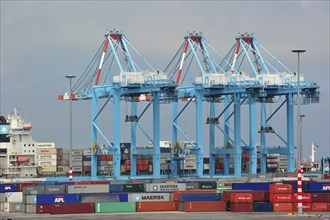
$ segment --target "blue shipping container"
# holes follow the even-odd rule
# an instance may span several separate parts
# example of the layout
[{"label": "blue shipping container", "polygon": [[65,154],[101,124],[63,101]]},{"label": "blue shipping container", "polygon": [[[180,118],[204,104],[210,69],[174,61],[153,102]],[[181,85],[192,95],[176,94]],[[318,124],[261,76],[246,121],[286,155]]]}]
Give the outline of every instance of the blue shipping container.
[{"label": "blue shipping container", "polygon": [[110,193],[117,193],[124,192],[124,185],[122,184],[110,184]]},{"label": "blue shipping container", "polygon": [[119,194],[115,194],[97,193],[93,193],[89,194],[81,194],[80,197],[80,202],[83,203],[88,203],[105,202],[120,202],[120,198]]},{"label": "blue shipping container", "polygon": [[269,190],[269,185],[272,183],[267,182],[263,182],[261,183],[232,183],[232,190]]},{"label": "blue shipping container", "polygon": [[0,184],[0,193],[11,192],[17,192],[17,184],[9,184],[3,183],[5,184]]},{"label": "blue shipping container", "polygon": [[330,194],[330,182],[310,182],[308,185],[308,190],[311,191],[322,191],[329,192]]},{"label": "blue shipping container", "polygon": [[121,193],[123,194],[119,194],[120,198],[120,202],[128,202],[128,194],[126,193]]},{"label": "blue shipping container", "polygon": [[41,195],[37,195],[37,204],[54,204],[71,203],[80,203],[80,195],[78,194],[45,194]]},{"label": "blue shipping container", "polygon": [[74,185],[74,182],[55,182],[55,185]]},{"label": "blue shipping container", "polygon": [[91,161],[91,155],[85,155],[87,156],[83,156],[83,161]]},{"label": "blue shipping container", "polygon": [[270,212],[274,211],[272,209],[272,204],[269,202],[254,202],[253,205],[253,211],[256,212]]},{"label": "blue shipping container", "polygon": [[222,200],[221,195],[220,193],[206,193],[204,194],[181,194],[179,200],[180,202],[191,201],[220,201]]},{"label": "blue shipping container", "polygon": [[40,186],[53,185],[55,185],[55,182],[53,181],[45,181],[41,182],[38,182],[37,185]]}]

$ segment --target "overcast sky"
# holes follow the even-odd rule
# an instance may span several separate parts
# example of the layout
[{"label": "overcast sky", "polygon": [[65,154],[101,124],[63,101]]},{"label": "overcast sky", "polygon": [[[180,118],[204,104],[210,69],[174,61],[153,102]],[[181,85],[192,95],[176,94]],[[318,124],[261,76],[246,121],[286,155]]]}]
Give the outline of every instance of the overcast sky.
[{"label": "overcast sky", "polygon": [[[330,1],[179,1],[115,1],[111,2],[101,1],[1,1],[1,62],[0,115],[6,115],[15,107],[19,108],[22,116],[33,123],[33,138],[39,142],[55,142],[58,147],[67,147],[69,142],[68,130],[69,102],[56,101],[57,95],[67,92],[69,85],[65,75],[72,74],[80,76],[103,41],[105,30],[109,28],[123,29],[128,39],[156,69],[164,69],[183,41],[184,34],[188,31],[201,31],[214,48],[225,55],[234,43],[234,38],[238,32],[251,32],[270,51],[290,69],[295,72],[297,68],[297,56],[289,51],[293,49],[306,49],[307,53],[301,56],[301,71],[307,81],[316,81],[321,87],[321,100],[319,104],[302,106],[302,113],[306,115],[303,121],[303,134],[304,156],[309,157],[313,139],[320,147],[317,153],[317,158],[329,154],[329,30]],[[91,115],[91,101],[74,102],[74,131],[73,144],[78,148],[90,147]],[[171,140],[171,124],[162,120],[162,140]],[[181,121],[187,130],[195,130],[187,123],[194,115],[193,107]],[[129,126],[123,122],[121,126],[123,142],[130,139]],[[145,119],[146,130],[151,134],[150,114]],[[130,111],[130,105],[122,103],[123,116]],[[280,128],[286,122],[280,117],[273,123]],[[204,131],[204,147],[208,144],[208,132],[207,127]],[[170,111],[162,111],[162,118],[171,117]],[[246,128],[248,121],[243,119],[242,127]],[[107,119],[112,112],[107,112],[103,119]],[[205,118],[208,107],[204,107]],[[111,116],[107,124],[112,125]],[[285,131],[278,131],[286,137]],[[171,110],[169,106],[161,108]],[[110,125],[109,134],[113,130]],[[275,106],[269,110],[276,110]]]}]

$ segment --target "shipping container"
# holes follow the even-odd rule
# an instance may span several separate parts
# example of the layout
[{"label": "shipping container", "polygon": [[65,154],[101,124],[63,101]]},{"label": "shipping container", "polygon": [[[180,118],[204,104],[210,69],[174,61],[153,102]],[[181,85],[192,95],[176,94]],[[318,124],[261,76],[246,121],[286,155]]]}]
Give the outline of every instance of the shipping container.
[{"label": "shipping container", "polygon": [[82,161],[83,159],[83,157],[81,156],[74,156],[73,154],[72,159],[72,161]]},{"label": "shipping container", "polygon": [[[313,211],[312,208],[312,203],[302,203],[303,212],[308,212]],[[298,210],[298,203],[293,203],[293,212],[297,212]]]},{"label": "shipping container", "polygon": [[23,186],[23,190],[22,190],[24,195],[31,195],[44,194],[45,192],[45,186]]},{"label": "shipping container", "polygon": [[268,191],[254,190],[226,190],[224,191],[223,192],[223,200],[226,201],[230,201],[230,195],[233,193],[252,193],[253,197],[253,201],[256,202],[263,202],[267,201],[266,198],[266,194],[270,194],[269,193]]},{"label": "shipping container", "polygon": [[122,184],[111,184],[110,182],[110,191],[111,193],[115,193],[124,192],[124,185]]},{"label": "shipping container", "polygon": [[4,202],[2,206],[3,206],[3,211],[7,213],[20,212],[24,211],[23,210],[23,206],[22,203],[20,203]]},{"label": "shipping container", "polygon": [[45,149],[41,148],[37,148],[36,151],[36,155],[40,155],[51,154],[55,154],[56,156],[56,152],[57,154],[56,148],[43,148]]},{"label": "shipping container", "polygon": [[83,150],[83,155],[86,156],[91,156],[92,155],[92,151],[90,150]]},{"label": "shipping container", "polygon": [[92,181],[92,184],[98,185],[99,184],[108,184],[109,186],[110,182],[110,181],[105,180],[103,181],[99,180],[97,181]]},{"label": "shipping container", "polygon": [[235,190],[269,190],[269,186],[271,184],[268,182],[263,182],[259,183],[232,183],[232,189]]},{"label": "shipping container", "polygon": [[193,202],[184,202],[184,209],[182,209],[186,212],[213,212],[226,211],[226,202],[224,201],[195,201]]},{"label": "shipping container", "polygon": [[144,185],[142,184],[125,184],[124,187],[124,192],[144,192]]},{"label": "shipping container", "polygon": [[22,203],[23,199],[23,193],[21,192],[6,192],[8,193],[4,193],[4,199],[5,199],[4,201],[11,203]]},{"label": "shipping container", "polygon": [[73,150],[71,154],[73,156],[82,156],[82,151],[78,150]]},{"label": "shipping container", "polygon": [[177,211],[177,206],[176,202],[170,201],[160,201],[156,202],[137,202],[136,205],[136,212],[146,212],[163,211]]},{"label": "shipping container", "polygon": [[81,167],[82,165],[82,161],[72,161],[72,167]]},{"label": "shipping container", "polygon": [[17,184],[9,183],[3,183],[1,184],[0,185],[0,193],[11,192],[16,192],[18,191],[17,186]]},{"label": "shipping container", "polygon": [[316,212],[323,211],[321,212],[325,211],[328,211],[328,203],[312,203],[312,211]]},{"label": "shipping container", "polygon": [[33,214],[31,213],[36,213],[36,204],[25,204],[27,205],[23,205],[23,211],[24,213],[28,213]]},{"label": "shipping container", "polygon": [[27,195],[25,196],[24,197],[24,203],[27,204],[36,204],[37,202],[37,195]]},{"label": "shipping container", "polygon": [[53,181],[42,181],[44,182],[39,182],[38,181],[37,186],[44,186],[51,185],[55,185],[55,182]]},{"label": "shipping container", "polygon": [[109,193],[109,184],[100,184],[96,185],[73,185],[67,186],[67,191],[69,194],[82,193]]},{"label": "shipping container", "polygon": [[36,205],[36,213],[39,214],[49,214],[51,213],[51,209],[52,205],[48,204],[49,205]]},{"label": "shipping container", "polygon": [[92,185],[92,181],[76,181],[75,180],[74,185]]},{"label": "shipping container", "polygon": [[186,188],[186,190],[198,190],[199,188],[199,183],[195,182],[185,182]]},{"label": "shipping container", "polygon": [[230,208],[231,212],[253,212],[253,203],[230,203]]},{"label": "shipping container", "polygon": [[308,185],[308,190],[311,191],[322,191],[329,192],[330,194],[330,182],[310,182]]},{"label": "shipping container", "polygon": [[270,194],[270,202],[275,203],[292,203],[293,199],[293,195],[291,194]]},{"label": "shipping container", "polygon": [[253,211],[256,212],[271,212],[273,211],[272,206],[273,205],[269,202],[254,202],[253,205]]},{"label": "shipping container", "polygon": [[108,213],[125,212],[136,212],[136,203],[134,202],[109,202],[105,203],[95,203],[95,213]]},{"label": "shipping container", "polygon": [[74,185],[74,182],[56,182],[55,185],[65,185],[63,186],[68,185]]},{"label": "shipping container", "polygon": [[128,201],[131,202],[143,202],[158,201],[169,201],[171,200],[170,195],[170,193],[130,193],[128,196]]},{"label": "shipping container", "polygon": [[83,157],[83,161],[91,161],[91,155],[86,155],[84,156]]},{"label": "shipping container", "polygon": [[83,161],[82,166],[91,166],[91,161]]},{"label": "shipping container", "polygon": [[273,212],[291,212],[293,211],[293,207],[292,203],[274,203],[272,204],[273,206]]},{"label": "shipping container", "polygon": [[52,204],[69,203],[80,203],[80,195],[78,194],[45,194],[41,195],[37,195],[37,204]]},{"label": "shipping container", "polygon": [[330,200],[330,193],[312,193],[311,196],[312,202],[315,203],[320,203],[329,202]]},{"label": "shipping container", "polygon": [[49,186],[45,186],[45,194],[65,194],[66,192],[66,186],[64,185],[51,185]]},{"label": "shipping container", "polygon": [[271,194],[281,194],[292,193],[292,185],[290,184],[270,184],[270,188],[269,190]]},{"label": "shipping container", "polygon": [[328,202],[328,211],[330,211],[330,202]]},{"label": "shipping container", "polygon": [[81,194],[80,197],[80,202],[83,203],[90,203],[95,202],[93,203],[100,202],[120,202],[120,198],[119,194],[101,193],[91,193],[89,194]]},{"label": "shipping container", "polygon": [[36,186],[37,184],[37,182],[27,182],[25,183],[17,183],[17,190],[18,192],[22,192],[24,186]]},{"label": "shipping container", "polygon": [[213,193],[216,191],[214,190],[192,190],[188,191],[173,191],[173,200],[175,201],[179,201],[180,197],[180,195],[185,194],[198,194]]},{"label": "shipping container", "polygon": [[233,203],[252,203],[253,201],[253,194],[251,193],[231,193],[230,198],[230,202]]},{"label": "shipping container", "polygon": [[[302,193],[302,198],[301,202],[306,203],[311,203],[312,201],[312,194],[308,193]],[[298,193],[293,193],[293,203],[297,203],[299,202],[298,199]]]},{"label": "shipping container", "polygon": [[121,193],[119,194],[120,200],[120,202],[128,202],[128,193]]},{"label": "shipping container", "polygon": [[166,192],[181,191],[185,191],[186,189],[186,184],[184,183],[169,183],[171,184],[164,183],[160,183],[158,184],[155,183],[151,184],[146,184],[146,192]]},{"label": "shipping container", "polygon": [[222,200],[221,196],[222,197],[220,193],[205,193],[203,194],[181,194],[179,198],[180,203],[181,202],[192,201],[220,201]]},{"label": "shipping container", "polygon": [[203,182],[199,182],[199,189],[216,189],[217,187],[217,182],[215,181],[201,181]]},{"label": "shipping container", "polygon": [[51,208],[51,214],[72,214],[89,213],[94,213],[95,208],[94,203],[81,203],[79,204],[53,204]]}]

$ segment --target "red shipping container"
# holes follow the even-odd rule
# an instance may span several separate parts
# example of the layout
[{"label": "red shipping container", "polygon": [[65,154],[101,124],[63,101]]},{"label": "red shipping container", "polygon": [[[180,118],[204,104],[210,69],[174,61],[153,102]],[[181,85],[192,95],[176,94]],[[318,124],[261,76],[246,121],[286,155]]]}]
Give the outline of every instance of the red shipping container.
[{"label": "red shipping container", "polygon": [[107,160],[110,161],[108,160],[113,160],[113,155],[106,155],[106,160]]},{"label": "red shipping container", "polygon": [[162,211],[176,211],[178,210],[177,205],[177,203],[172,201],[162,201],[158,202],[137,202],[136,205],[136,211],[139,212],[145,212]]},{"label": "red shipping container", "polygon": [[217,164],[219,163],[215,164],[216,169],[223,169],[224,168],[224,164]]},{"label": "red shipping container", "polygon": [[[303,203],[303,212],[307,212],[312,211],[312,203]],[[298,211],[298,203],[293,203],[293,211],[296,212]]]},{"label": "red shipping container", "polygon": [[230,196],[230,202],[233,203],[253,203],[253,194],[251,193],[232,193]]},{"label": "red shipping container", "polygon": [[271,184],[269,188],[271,189],[269,190],[271,194],[279,194],[292,193],[292,185],[290,184]]},{"label": "red shipping container", "polygon": [[275,203],[271,204],[273,205],[273,211],[276,212],[292,212],[293,208],[293,204],[291,203]]},{"label": "red shipping container", "polygon": [[78,181],[73,183],[75,184],[73,185],[91,185],[92,183],[92,181]]},{"label": "red shipping container", "polygon": [[312,203],[312,211],[328,211],[328,203]]},{"label": "red shipping container", "polygon": [[215,193],[215,190],[190,190],[188,191],[173,191],[173,199],[174,201],[178,201],[181,194],[200,194]]},{"label": "red shipping container", "polygon": [[52,205],[50,204],[46,204],[48,205],[36,205],[36,213],[39,214],[49,214],[51,213],[51,209]]},{"label": "red shipping container", "polygon": [[232,212],[253,212],[253,203],[231,203],[230,206]]},{"label": "red shipping container", "polygon": [[330,179],[330,174],[324,174],[324,179]]},{"label": "red shipping container", "polygon": [[27,182],[25,183],[17,183],[17,190],[18,192],[22,192],[24,186],[36,186],[37,184],[37,182]]},{"label": "red shipping container", "polygon": [[293,199],[293,195],[291,194],[270,194],[270,202],[275,203],[292,203]]},{"label": "red shipping container", "polygon": [[130,160],[126,160],[125,163],[126,166],[130,166]]},{"label": "red shipping container", "polygon": [[[312,198],[310,193],[302,193],[302,198],[301,202],[306,203],[310,203],[312,202]],[[294,193],[293,196],[293,201],[294,203],[298,203],[299,202],[298,199],[298,193]]]},{"label": "red shipping container", "polygon": [[311,198],[312,196],[312,202],[315,203],[328,203],[330,200],[330,193],[312,193]]},{"label": "red shipping container", "polygon": [[213,212],[222,211],[226,211],[226,202],[224,201],[195,201],[193,202],[184,202],[184,211],[187,212]]},{"label": "red shipping container", "polygon": [[328,211],[330,211],[330,203],[328,203]]},{"label": "red shipping container", "polygon": [[89,213],[94,213],[94,203],[78,203],[76,204],[55,204],[51,205],[51,213],[49,214],[70,214]]},{"label": "red shipping container", "polygon": [[[258,190],[254,191],[250,190],[227,190],[223,192],[223,201],[230,201],[230,195],[233,193],[252,193],[253,197],[253,201],[256,202],[265,202],[267,198],[267,194],[269,195],[268,191],[264,191]],[[268,200],[269,202],[269,199]]]}]

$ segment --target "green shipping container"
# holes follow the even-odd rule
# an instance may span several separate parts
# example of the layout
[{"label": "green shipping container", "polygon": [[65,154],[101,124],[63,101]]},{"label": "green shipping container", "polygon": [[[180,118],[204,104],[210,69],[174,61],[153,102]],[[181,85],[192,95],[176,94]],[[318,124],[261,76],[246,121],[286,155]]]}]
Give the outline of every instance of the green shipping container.
[{"label": "green shipping container", "polygon": [[214,181],[201,181],[203,182],[199,182],[199,189],[216,189],[217,187],[217,183]]},{"label": "green shipping container", "polygon": [[142,184],[125,184],[124,187],[124,191],[127,192],[144,192],[144,185]]},{"label": "green shipping container", "polygon": [[95,203],[95,213],[107,213],[124,212],[136,212],[136,203],[134,202],[104,202],[100,203]]}]

